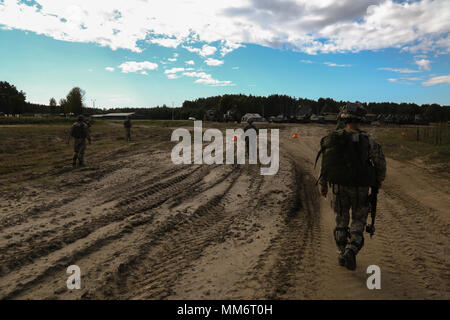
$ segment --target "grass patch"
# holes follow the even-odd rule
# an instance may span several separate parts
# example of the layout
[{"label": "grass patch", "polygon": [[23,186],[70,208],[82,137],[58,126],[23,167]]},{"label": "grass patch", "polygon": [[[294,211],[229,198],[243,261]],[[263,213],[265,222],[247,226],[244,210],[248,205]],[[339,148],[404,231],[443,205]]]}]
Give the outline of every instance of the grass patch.
[{"label": "grass patch", "polygon": [[377,140],[382,146],[385,155],[400,161],[408,161],[419,160],[429,166],[434,168],[434,171],[448,171],[450,159],[450,142],[448,125],[440,128],[436,127],[422,127],[392,128],[384,130],[376,136]]},{"label": "grass patch", "polygon": [[[68,135],[71,124],[40,124],[38,125],[14,126],[0,126],[0,175],[0,190],[4,187],[11,187],[15,184],[25,180],[36,179],[55,174],[64,167],[71,167],[73,152],[73,139],[67,145]],[[125,143],[125,132],[123,127],[104,121],[97,121],[91,127],[92,144],[87,146],[85,157],[87,165],[101,165],[102,161],[112,160],[120,155],[157,145],[163,148],[170,145],[171,130],[157,127],[138,127],[132,129],[132,143]]]},{"label": "grass patch", "polygon": [[29,124],[53,124],[72,123],[76,121],[76,118],[53,117],[45,117],[39,118],[41,117],[0,117],[0,125],[6,125]]}]

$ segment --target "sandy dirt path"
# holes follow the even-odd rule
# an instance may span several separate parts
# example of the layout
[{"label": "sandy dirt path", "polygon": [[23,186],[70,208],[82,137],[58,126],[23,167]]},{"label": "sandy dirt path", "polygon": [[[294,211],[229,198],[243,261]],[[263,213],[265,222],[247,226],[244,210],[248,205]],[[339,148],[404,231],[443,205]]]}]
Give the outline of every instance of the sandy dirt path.
[{"label": "sandy dirt path", "polygon": [[[407,299],[412,298],[425,299],[450,298],[449,247],[450,204],[448,182],[432,176],[411,164],[407,164],[388,159],[388,177],[380,192],[376,233],[373,239],[366,238],[365,246],[358,257],[358,267],[353,273],[337,265],[337,253],[332,234],[334,219],[329,200],[319,197],[315,184],[317,172],[313,167],[320,139],[332,126],[292,125],[280,131],[280,170],[276,176],[260,176],[258,165],[173,165],[170,159],[170,149],[149,146],[129,153],[125,147],[119,154],[94,166],[73,170],[63,170],[55,174],[52,185],[29,182],[18,191],[3,193],[0,198],[0,298],[7,299],[320,299]],[[82,290],[66,290],[66,268],[73,264],[79,265],[82,275]],[[368,290],[366,286],[366,267],[374,264],[381,268],[382,290]],[[290,138],[293,132],[300,134],[298,139]]]}]

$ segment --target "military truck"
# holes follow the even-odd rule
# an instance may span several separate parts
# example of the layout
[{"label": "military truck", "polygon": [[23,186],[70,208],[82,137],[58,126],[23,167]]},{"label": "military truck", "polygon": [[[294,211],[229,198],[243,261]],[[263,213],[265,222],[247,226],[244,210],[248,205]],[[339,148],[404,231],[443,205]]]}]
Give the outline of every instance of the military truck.
[{"label": "military truck", "polygon": [[322,114],[324,118],[324,122],[329,123],[337,123],[337,115],[339,114],[335,113],[324,113]]},{"label": "military truck", "polygon": [[298,106],[296,110],[295,115],[296,122],[305,123],[310,122],[310,118],[312,114],[312,108],[309,106],[300,106],[302,105]]},{"label": "military truck", "polygon": [[318,123],[325,123],[325,117],[323,115],[319,115],[313,114],[312,116],[311,114],[310,120],[311,122]]},{"label": "military truck", "polygon": [[235,122],[240,123],[241,121],[241,113],[236,109],[229,109],[223,116],[223,118],[225,122]]},{"label": "military truck", "polygon": [[206,111],[203,118],[204,121],[218,121],[220,122],[223,118],[220,117],[219,114],[216,109],[210,109]]}]

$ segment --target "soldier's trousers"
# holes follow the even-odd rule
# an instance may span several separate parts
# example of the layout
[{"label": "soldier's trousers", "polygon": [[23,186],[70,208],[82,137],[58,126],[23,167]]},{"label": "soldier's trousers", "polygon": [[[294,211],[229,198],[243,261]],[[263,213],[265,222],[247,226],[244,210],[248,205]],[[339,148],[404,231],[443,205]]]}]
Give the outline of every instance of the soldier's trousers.
[{"label": "soldier's trousers", "polygon": [[82,138],[83,139],[75,138],[74,141],[74,148],[73,163],[75,164],[78,158],[79,163],[82,164],[84,163],[84,154],[86,147],[86,139]]},{"label": "soldier's trousers", "polygon": [[[347,247],[351,249],[357,254],[364,244],[364,236],[363,236],[369,210],[369,201],[368,197],[369,189],[368,187],[351,187],[335,185],[332,189],[333,194],[332,205],[335,215],[336,227],[334,231],[335,242],[342,253]],[[350,208],[351,210],[351,222],[349,228],[350,216]]]},{"label": "soldier's trousers", "polygon": [[131,128],[125,128],[125,139],[127,142],[131,140]]}]

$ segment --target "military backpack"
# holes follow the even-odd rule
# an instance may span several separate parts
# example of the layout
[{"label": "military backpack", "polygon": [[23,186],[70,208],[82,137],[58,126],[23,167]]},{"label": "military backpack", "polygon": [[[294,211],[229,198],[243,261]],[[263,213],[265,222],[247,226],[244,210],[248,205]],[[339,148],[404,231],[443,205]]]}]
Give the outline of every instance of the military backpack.
[{"label": "military backpack", "polygon": [[369,147],[370,147],[368,135],[363,132],[353,134],[344,130],[337,130],[322,138],[320,145],[321,148],[316,157],[316,164],[321,154],[322,156],[322,162],[321,177],[331,184],[347,186],[372,186],[375,182],[375,170],[369,158]]},{"label": "military backpack", "polygon": [[83,139],[87,137],[86,132],[86,124],[82,122],[77,122],[73,124],[71,133],[72,137],[79,139]]}]

